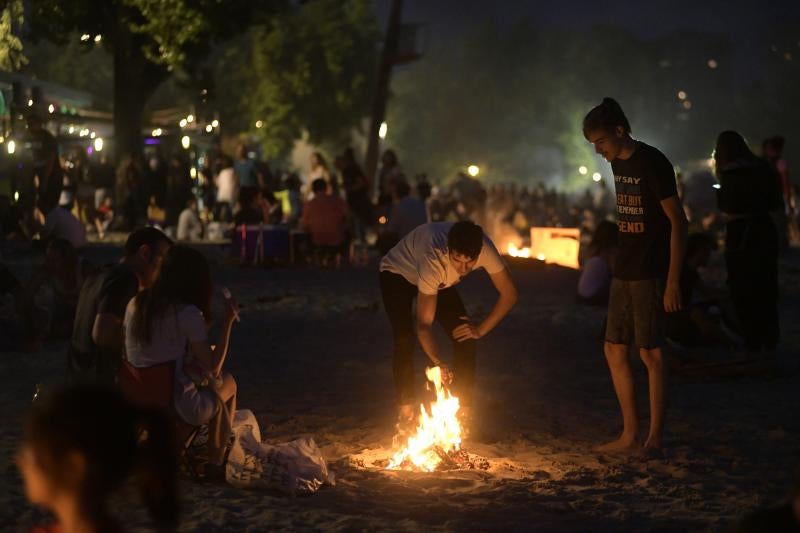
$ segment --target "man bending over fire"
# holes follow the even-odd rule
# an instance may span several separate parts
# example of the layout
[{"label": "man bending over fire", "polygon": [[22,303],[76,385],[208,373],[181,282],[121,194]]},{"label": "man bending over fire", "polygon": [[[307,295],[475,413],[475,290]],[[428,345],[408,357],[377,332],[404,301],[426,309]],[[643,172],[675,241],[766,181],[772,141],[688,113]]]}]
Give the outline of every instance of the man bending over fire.
[{"label": "man bending over fire", "polygon": [[[393,330],[393,369],[399,412],[400,429],[408,429],[414,418],[414,377],[413,354],[415,346],[412,306],[413,300],[417,296],[416,331],[422,347],[434,366],[440,366],[445,381],[452,381],[455,395],[459,397],[462,416],[468,417],[475,372],[475,341],[489,333],[505,316],[517,301],[517,291],[507,268],[490,239],[485,236],[481,227],[469,221],[454,222],[438,222],[421,225],[406,236],[383,257],[379,265],[382,299]],[[500,297],[488,316],[479,323],[471,323],[455,285],[477,268],[485,268]],[[442,325],[453,341],[454,357],[453,373],[443,362],[432,329],[434,319]]]}]

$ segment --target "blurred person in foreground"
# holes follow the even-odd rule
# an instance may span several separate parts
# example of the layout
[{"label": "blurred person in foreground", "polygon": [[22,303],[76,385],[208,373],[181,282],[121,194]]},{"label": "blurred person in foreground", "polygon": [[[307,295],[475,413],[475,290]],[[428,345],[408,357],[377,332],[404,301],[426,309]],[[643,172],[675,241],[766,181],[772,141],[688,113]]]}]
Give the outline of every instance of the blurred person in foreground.
[{"label": "blurred person in foreground", "polygon": [[[127,531],[112,511],[108,499],[132,477],[152,517],[161,530],[173,530],[178,522],[177,465],[170,423],[159,411],[137,409],[125,402],[117,391],[96,385],[82,385],[53,391],[35,403],[25,419],[21,445],[16,457],[16,462],[23,479],[27,500],[55,514],[56,523],[32,528],[33,533],[77,533],[90,532],[113,533]],[[143,441],[139,438],[144,430],[148,438]]]},{"label": "blurred person in foreground", "polygon": [[779,236],[770,214],[781,207],[780,191],[775,185],[777,179],[767,163],[753,154],[743,137],[735,131],[724,131],[718,136],[714,156],[719,183],[718,206],[726,217],[725,258],[728,277],[727,282],[740,325],[746,351],[750,357],[762,356],[767,360],[773,360],[779,337],[778,292],[778,264]]},{"label": "blurred person in foreground", "polygon": [[[413,355],[417,337],[433,366],[441,367],[444,382],[453,381],[454,394],[459,397],[461,416],[469,420],[475,374],[476,340],[485,336],[496,327],[517,302],[517,291],[507,267],[492,242],[484,233],[481,227],[469,221],[455,223],[440,222],[421,225],[406,236],[381,259],[379,267],[382,298],[393,332],[393,369],[401,433],[414,427],[415,396]],[[481,322],[473,322],[468,315],[456,285],[471,272],[483,267],[500,295],[490,313]],[[453,371],[444,363],[433,330],[434,320],[442,325],[451,339],[454,352]],[[413,299],[417,298],[416,317],[412,313]]]},{"label": "blurred person in foreground", "polygon": [[606,358],[623,417],[623,430],[619,438],[598,448],[600,452],[620,452],[637,448],[638,420],[633,376],[629,356],[629,346],[634,343],[648,371],[650,407],[650,428],[644,447],[650,450],[661,449],[663,442],[665,400],[665,367],[662,348],[665,341],[666,313],[681,310],[680,276],[683,264],[688,224],[678,195],[674,170],[669,160],[657,149],[631,137],[631,126],[620,105],[612,98],[606,98],[587,114],[583,123],[584,136],[611,165],[614,175],[617,205],[618,249],[610,290],[604,348]]},{"label": "blurred person in foreground", "polygon": [[71,341],[67,356],[67,378],[68,382],[85,381],[95,381],[111,385],[116,384],[123,349],[124,335],[122,324],[128,302],[140,291],[151,286],[157,277],[162,261],[172,244],[171,240],[158,229],[149,227],[131,232],[125,244],[123,258],[116,264],[107,265],[85,280],[79,293]]}]

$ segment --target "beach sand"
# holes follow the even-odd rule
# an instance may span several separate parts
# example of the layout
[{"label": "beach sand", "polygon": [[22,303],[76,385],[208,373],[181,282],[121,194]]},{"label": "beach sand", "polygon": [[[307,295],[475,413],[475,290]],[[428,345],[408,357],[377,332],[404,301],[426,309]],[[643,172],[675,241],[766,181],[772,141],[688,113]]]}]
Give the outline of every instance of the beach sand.
[{"label": "beach sand", "polygon": [[[782,502],[789,493],[794,470],[800,466],[797,453],[800,330],[800,254],[794,251],[781,261],[782,340],[777,371],[742,377],[673,376],[670,382],[664,457],[601,455],[591,448],[616,436],[622,424],[600,343],[604,310],[573,304],[577,272],[532,261],[512,260],[512,271],[520,290],[520,301],[505,322],[478,343],[478,375],[473,426],[463,448],[488,460],[489,470],[424,473],[381,471],[371,461],[390,456],[394,417],[390,329],[380,304],[377,273],[370,268],[333,272],[315,270],[239,268],[225,263],[221,250],[207,247],[218,287],[228,286],[242,304],[242,322],[235,326],[228,368],[239,381],[239,406],[255,412],[267,442],[280,442],[308,435],[317,441],[336,476],[336,483],[309,497],[291,498],[219,485],[183,483],[182,531],[353,530],[722,531],[749,510]],[[49,342],[40,354],[3,353],[0,377],[0,462],[0,531],[24,530],[47,517],[27,504],[12,458],[20,435],[20,417],[30,402],[36,384],[57,385],[63,377],[65,347]],[[471,315],[480,316],[489,311],[495,294],[483,272],[473,274],[460,289]],[[148,521],[134,493],[126,489],[115,501],[131,530],[148,530]],[[642,431],[648,424],[646,373],[637,357],[635,365]],[[91,249],[94,258],[112,257],[119,251]],[[423,387],[424,358],[418,352],[417,373]],[[12,268],[25,271],[24,259]]]}]

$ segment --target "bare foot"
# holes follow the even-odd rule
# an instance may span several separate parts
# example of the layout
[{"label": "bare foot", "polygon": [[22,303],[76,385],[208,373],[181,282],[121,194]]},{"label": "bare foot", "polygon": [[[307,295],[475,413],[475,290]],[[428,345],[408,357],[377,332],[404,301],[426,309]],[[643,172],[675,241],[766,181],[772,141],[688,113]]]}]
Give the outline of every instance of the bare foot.
[{"label": "bare foot", "polygon": [[646,441],[643,447],[646,449],[661,450],[662,446],[662,441],[661,437],[654,437],[650,436]]},{"label": "bare foot", "polygon": [[611,453],[617,453],[635,450],[637,446],[634,438],[630,438],[625,436],[622,436],[616,440],[594,448],[596,452]]}]

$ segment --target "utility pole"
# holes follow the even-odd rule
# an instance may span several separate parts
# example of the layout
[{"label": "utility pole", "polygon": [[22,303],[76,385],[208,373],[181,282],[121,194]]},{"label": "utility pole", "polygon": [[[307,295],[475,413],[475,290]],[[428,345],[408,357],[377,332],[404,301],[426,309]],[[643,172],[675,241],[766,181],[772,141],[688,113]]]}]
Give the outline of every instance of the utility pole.
[{"label": "utility pole", "polygon": [[372,190],[377,191],[379,186],[376,173],[380,147],[379,130],[385,118],[391,75],[391,71],[397,57],[398,47],[400,37],[403,0],[392,0],[391,11],[381,54],[378,70],[376,87],[373,97],[372,111],[371,115],[367,150],[365,160],[364,170],[367,177],[372,180],[375,188]]}]

